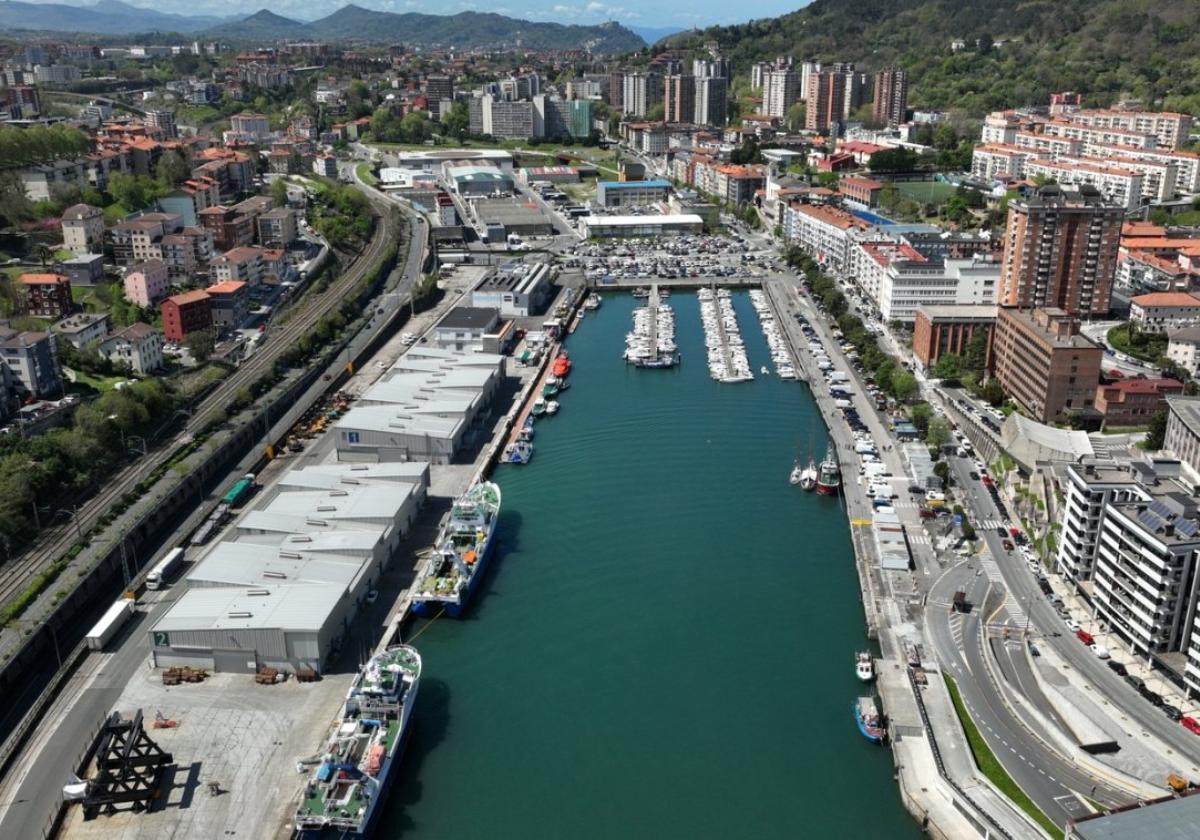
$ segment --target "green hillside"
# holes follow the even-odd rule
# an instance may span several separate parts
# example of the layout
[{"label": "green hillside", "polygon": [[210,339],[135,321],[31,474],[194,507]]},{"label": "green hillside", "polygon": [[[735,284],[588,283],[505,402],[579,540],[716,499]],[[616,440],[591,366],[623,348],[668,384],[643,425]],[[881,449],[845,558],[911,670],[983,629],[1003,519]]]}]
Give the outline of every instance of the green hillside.
[{"label": "green hillside", "polygon": [[[715,38],[733,58],[738,73],[745,75],[751,62],[782,55],[831,61],[854,61],[869,71],[896,61],[910,71],[910,106],[940,108],[959,107],[974,113],[1043,101],[1052,91],[1075,90],[1085,94],[1086,104],[1103,105],[1122,97],[1136,97],[1164,108],[1200,112],[1200,0],[928,0],[817,0],[809,6],[781,17],[683,34],[668,40],[671,46],[694,46]],[[955,53],[950,46],[957,39],[969,45]]]}]

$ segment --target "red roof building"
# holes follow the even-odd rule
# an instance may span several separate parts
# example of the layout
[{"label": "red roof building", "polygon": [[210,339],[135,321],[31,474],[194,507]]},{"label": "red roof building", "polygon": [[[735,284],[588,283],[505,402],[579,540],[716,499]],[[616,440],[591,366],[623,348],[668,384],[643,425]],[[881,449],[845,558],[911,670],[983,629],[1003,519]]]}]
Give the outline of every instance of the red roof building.
[{"label": "red roof building", "polygon": [[206,292],[197,290],[175,295],[164,300],[160,308],[162,317],[164,338],[168,341],[179,343],[183,341],[189,333],[212,327],[211,298]]},{"label": "red roof building", "polygon": [[1094,405],[1097,411],[1103,414],[1106,428],[1143,426],[1149,424],[1152,417],[1158,412],[1166,408],[1166,396],[1182,394],[1184,387],[1181,382],[1168,378],[1151,379],[1122,379],[1110,385],[1101,385],[1096,392]]}]

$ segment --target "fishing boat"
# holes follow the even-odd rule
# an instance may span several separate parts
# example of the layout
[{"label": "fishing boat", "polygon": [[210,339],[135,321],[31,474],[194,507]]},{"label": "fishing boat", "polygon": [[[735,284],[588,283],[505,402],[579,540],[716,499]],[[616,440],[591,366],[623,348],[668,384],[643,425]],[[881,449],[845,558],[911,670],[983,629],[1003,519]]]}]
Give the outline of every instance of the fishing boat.
[{"label": "fishing boat", "polygon": [[789,482],[793,485],[799,485],[803,477],[803,470],[798,460],[794,464],[789,476]]},{"label": "fishing boat", "polygon": [[635,298],[642,299],[649,298],[650,294],[649,289],[643,287],[639,287],[632,292],[632,296]]},{"label": "fishing boat", "polygon": [[535,417],[540,417],[546,414],[547,408],[547,403],[544,397],[538,396],[535,400],[531,408],[531,416]]},{"label": "fishing boat", "polygon": [[886,736],[886,729],[874,697],[870,696],[860,696],[854,706],[855,719],[861,734],[872,743],[881,744]]},{"label": "fishing boat", "polygon": [[530,462],[533,456],[534,448],[532,441],[525,437],[523,431],[521,436],[515,441],[509,444],[505,449],[503,455],[503,462],[513,464],[526,464]]},{"label": "fishing boat", "polygon": [[856,655],[855,671],[858,678],[864,682],[869,682],[873,680],[875,675],[874,671],[873,658],[869,651],[859,651]]},{"label": "fishing boat", "polygon": [[553,416],[558,412],[559,408],[559,403],[554,400],[550,400],[546,403],[546,407],[545,409],[547,414]]},{"label": "fishing boat", "polygon": [[421,616],[435,616],[443,609],[450,617],[458,617],[481,579],[495,543],[494,533],[501,503],[501,489],[493,482],[481,482],[472,487],[454,502],[447,520],[435,541],[432,553],[413,584],[413,612]]},{"label": "fishing boat", "polygon": [[532,415],[528,415],[523,423],[521,433],[522,438],[532,440],[535,433],[534,429],[535,421]]},{"label": "fishing boat", "polygon": [[799,486],[806,491],[812,491],[816,486],[819,475],[815,462],[810,459],[806,468],[802,471],[799,482]]},{"label": "fishing boat", "polygon": [[840,493],[841,479],[840,467],[832,443],[827,449],[825,457],[819,466],[815,488],[818,493],[824,495],[836,495]]},{"label": "fishing boat", "polygon": [[599,294],[592,293],[585,299],[584,306],[585,309],[594,311],[600,308],[602,301],[602,299]]},{"label": "fishing boat", "polygon": [[559,392],[559,381],[555,376],[550,376],[544,382],[542,390],[542,396],[548,398],[553,396]]},{"label": "fishing boat", "polygon": [[764,365],[765,366],[761,366],[760,371],[761,375],[768,375],[770,371],[768,367]]},{"label": "fishing boat", "polygon": [[421,658],[415,648],[398,644],[373,657],[359,673],[350,687],[335,728],[323,751],[315,773],[305,786],[295,817],[296,832],[302,840],[314,840],[318,837],[368,837],[373,830],[402,756],[418,691],[422,667]]}]

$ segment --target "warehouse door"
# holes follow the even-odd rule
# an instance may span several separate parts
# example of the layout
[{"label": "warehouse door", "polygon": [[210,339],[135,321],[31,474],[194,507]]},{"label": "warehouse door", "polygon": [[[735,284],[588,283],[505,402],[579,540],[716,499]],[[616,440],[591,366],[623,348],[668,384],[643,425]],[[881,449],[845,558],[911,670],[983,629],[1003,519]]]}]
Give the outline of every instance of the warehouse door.
[{"label": "warehouse door", "polygon": [[213,649],[213,655],[214,671],[228,673],[255,673],[257,669],[256,653],[252,650],[236,649],[231,650]]}]

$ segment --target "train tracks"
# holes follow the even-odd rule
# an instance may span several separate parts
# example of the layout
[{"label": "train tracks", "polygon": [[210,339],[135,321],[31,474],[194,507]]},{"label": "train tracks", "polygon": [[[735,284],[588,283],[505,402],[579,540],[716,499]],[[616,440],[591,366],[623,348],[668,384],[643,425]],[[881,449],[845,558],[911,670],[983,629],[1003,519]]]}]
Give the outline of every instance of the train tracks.
[{"label": "train tracks", "polygon": [[[390,242],[399,232],[391,214],[382,209],[370,241],[349,267],[322,292],[305,294],[293,309],[287,322],[269,333],[269,340],[211,392],[193,409],[182,430],[188,436],[202,431],[216,413],[232,403],[239,390],[254,383],[266,372],[303,336],[309,333],[323,315],[335,310],[345,295],[382,259]],[[176,436],[115,474],[100,491],[74,509],[73,521],[44,530],[37,544],[21,555],[0,566],[0,607],[6,606],[30,585],[34,578],[65,556],[81,533],[86,534],[115,503],[172,458],[178,448]],[[371,195],[373,205],[379,208],[385,206]]]}]

